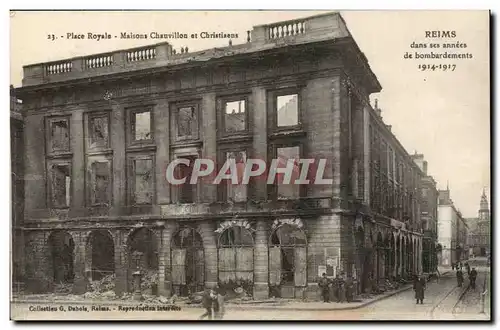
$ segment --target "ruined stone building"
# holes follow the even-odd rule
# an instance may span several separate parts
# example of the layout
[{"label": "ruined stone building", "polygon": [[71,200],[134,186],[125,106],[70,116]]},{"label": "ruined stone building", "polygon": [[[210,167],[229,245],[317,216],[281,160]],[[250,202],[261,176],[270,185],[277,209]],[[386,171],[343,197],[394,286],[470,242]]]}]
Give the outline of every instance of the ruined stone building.
[{"label": "ruined stone building", "polygon": [[11,144],[10,154],[11,162],[11,235],[12,239],[11,252],[11,278],[15,290],[21,289],[16,283],[22,282],[24,273],[24,246],[22,226],[23,224],[24,200],[24,180],[23,171],[24,157],[23,136],[24,122],[22,112],[22,103],[15,95],[14,90],[11,85],[10,94],[10,122]]},{"label": "ruined stone building", "polygon": [[[332,276],[341,272],[355,279],[358,292],[384,286],[386,278],[407,277],[422,269],[422,229],[420,221],[420,170],[384,122],[379,107],[372,108],[368,97],[382,88],[339,13],[331,14],[253,27],[246,43],[193,52],[175,51],[169,43],[25,66],[23,84],[17,91],[25,106],[26,206],[24,229],[28,278],[40,288],[50,289],[51,282],[74,282],[75,291],[83,290],[83,279],[97,279],[108,274],[116,274],[116,293],[132,290],[132,271],[155,270],[159,295],[181,294],[219,285],[242,286],[257,299],[273,296],[293,298],[318,297],[317,278],[323,271]],[[324,177],[334,180],[330,185],[297,185],[267,184],[266,180],[251,180],[249,185],[212,184],[201,180],[197,185],[170,185],[165,179],[165,169],[172,160],[206,158],[222,163],[228,158],[272,160],[278,157],[327,159]],[[177,167],[179,177],[190,177],[191,167]]]}]

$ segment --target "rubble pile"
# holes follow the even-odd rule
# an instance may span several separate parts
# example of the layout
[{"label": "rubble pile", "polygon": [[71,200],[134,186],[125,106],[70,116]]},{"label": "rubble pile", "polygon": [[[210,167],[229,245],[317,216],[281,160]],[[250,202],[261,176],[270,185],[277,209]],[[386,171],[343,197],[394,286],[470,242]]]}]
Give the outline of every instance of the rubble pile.
[{"label": "rubble pile", "polygon": [[141,282],[141,290],[144,291],[148,290],[153,288],[153,286],[157,285],[158,277],[158,272],[155,270],[148,270],[144,275]]},{"label": "rubble pile", "polygon": [[59,283],[61,284],[56,284],[54,287],[54,294],[61,295],[67,295],[71,293],[73,288],[73,285],[69,283]]},{"label": "rubble pile", "polygon": [[115,282],[116,276],[115,274],[111,274],[102,278],[101,280],[97,281],[93,281],[90,283],[91,289],[92,292],[101,293],[111,291],[113,291],[115,287]]}]

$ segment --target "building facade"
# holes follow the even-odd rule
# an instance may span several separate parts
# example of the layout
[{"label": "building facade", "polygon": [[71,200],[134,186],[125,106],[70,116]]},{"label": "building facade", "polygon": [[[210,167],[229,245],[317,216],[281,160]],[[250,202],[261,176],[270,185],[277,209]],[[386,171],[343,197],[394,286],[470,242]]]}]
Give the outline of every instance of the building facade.
[{"label": "building facade", "polygon": [[[165,295],[182,294],[218,285],[239,285],[257,299],[273,296],[292,298],[318,297],[317,277],[324,271],[332,276],[340,272],[355,279],[360,293],[385,285],[385,279],[408,276],[421,270],[422,229],[420,224],[419,187],[421,172],[381,118],[380,109],[370,107],[369,95],[382,89],[338,12],[303,19],[253,27],[247,43],[191,53],[186,48],[177,53],[168,43],[24,67],[23,87],[18,89],[26,111],[26,216],[25,223],[27,274],[44,291],[56,282],[73,282],[75,292],[82,292],[86,280],[116,274],[115,291],[119,294],[132,289],[132,273],[138,269],[157,272],[158,293]],[[170,185],[165,179],[165,168],[175,159],[212,159],[219,164],[232,157],[240,164],[249,158],[266,160],[308,158],[327,159],[323,177],[333,180],[329,185],[285,185],[256,179],[248,184],[214,184],[201,180],[195,185]],[[191,178],[193,168],[189,165],[175,168],[179,178]]]},{"label": "building facade", "polygon": [[422,267],[424,273],[432,273],[436,272],[438,264],[437,256],[438,234],[438,193],[436,181],[427,173],[428,163],[424,158],[424,155],[415,153],[412,157],[423,173],[423,176],[421,180],[421,218],[424,237],[423,244]]},{"label": "building facade", "polygon": [[[22,282],[24,274],[24,244],[22,227],[23,223],[24,209],[24,179],[23,175],[24,159],[23,133],[24,121],[22,111],[22,105],[15,95],[14,90],[11,85],[10,94],[10,115],[11,147],[10,151],[11,161],[11,232],[12,242],[11,249],[12,283]],[[19,288],[16,284],[13,288]]]},{"label": "building facade", "polygon": [[480,203],[480,207],[478,213],[478,218],[466,219],[469,227],[469,250],[471,255],[476,256],[488,256],[491,250],[491,246],[490,243],[491,239],[490,232],[491,228],[490,217],[489,205],[485,190],[483,190]]},{"label": "building facade", "polygon": [[439,190],[438,219],[438,241],[442,248],[441,252],[438,255],[439,265],[444,266],[450,266],[460,261],[468,259],[469,250],[468,245],[468,226],[460,211],[455,206],[450,196],[450,191],[448,187],[446,190]]}]

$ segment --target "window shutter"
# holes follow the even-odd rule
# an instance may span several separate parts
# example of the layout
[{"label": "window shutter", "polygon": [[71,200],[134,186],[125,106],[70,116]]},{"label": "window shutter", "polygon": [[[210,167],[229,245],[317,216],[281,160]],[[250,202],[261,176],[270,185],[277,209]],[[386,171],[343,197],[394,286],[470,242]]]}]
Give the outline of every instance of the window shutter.
[{"label": "window shutter", "polygon": [[301,287],[305,287],[307,284],[307,278],[306,274],[307,264],[307,253],[305,247],[296,247],[294,250],[294,254],[295,258],[294,263],[295,272],[294,276],[295,282],[295,286]]},{"label": "window shutter", "polygon": [[230,279],[234,279],[235,275],[236,263],[235,255],[236,251],[234,248],[219,248],[219,280],[223,283]]},{"label": "window shutter", "polygon": [[195,273],[195,281],[200,284],[204,284],[204,264],[205,266],[204,257],[204,253],[203,249],[197,249],[194,251]]},{"label": "window shutter", "polygon": [[172,283],[175,285],[186,285],[186,249],[172,249]]},{"label": "window shutter", "polygon": [[270,285],[279,285],[281,281],[281,248],[279,247],[270,247],[269,250],[269,281]]},{"label": "window shutter", "polygon": [[254,261],[253,263],[254,252],[252,247],[242,247],[236,249],[236,278],[241,279],[253,281],[253,275]]}]

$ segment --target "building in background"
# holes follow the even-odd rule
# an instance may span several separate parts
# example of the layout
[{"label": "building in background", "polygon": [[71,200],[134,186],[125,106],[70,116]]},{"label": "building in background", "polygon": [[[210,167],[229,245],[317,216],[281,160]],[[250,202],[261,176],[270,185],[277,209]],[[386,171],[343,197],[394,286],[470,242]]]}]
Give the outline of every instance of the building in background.
[{"label": "building in background", "polygon": [[424,159],[424,155],[415,153],[412,157],[423,173],[423,176],[421,180],[421,204],[420,208],[422,225],[424,236],[422,254],[422,265],[424,273],[432,273],[436,272],[438,264],[437,252],[438,248],[438,192],[436,182],[432,176],[428,175],[428,162]]},{"label": "building in background", "polygon": [[449,187],[445,190],[439,190],[438,211],[438,241],[442,248],[442,249],[438,256],[440,266],[450,266],[460,261],[468,258],[468,227],[461,213],[456,207],[451,199]]},{"label": "building in background", "polygon": [[[85,278],[95,280],[114,273],[116,293],[132,290],[132,274],[139,268],[154,278],[160,295],[185,295],[205,287],[240,285],[257,300],[271,296],[294,298],[318,297],[317,279],[323,271],[332,276],[341,272],[353,277],[360,292],[370,292],[373,286],[383,287],[388,279],[407,278],[421,271],[423,238],[420,205],[421,171],[385,123],[377,104],[373,109],[368,96],[382,89],[366,58],[357,45],[339,13],[253,27],[247,42],[191,53],[186,49],[175,51],[169,43],[25,66],[23,85],[18,91],[26,109],[26,175],[26,217],[25,221],[27,276],[39,282],[39,290],[49,290],[52,283],[72,282],[75,293],[85,289]],[[223,164],[229,157],[243,162],[248,157],[269,160],[279,158],[326,158],[325,177],[333,180],[333,184],[298,186],[255,180],[250,185],[214,184],[207,182],[170,186],[165,179],[165,167],[175,159],[209,158]],[[178,175],[189,179],[192,166],[177,166]]]},{"label": "building in background", "polygon": [[24,152],[23,147],[24,139],[23,137],[24,123],[21,101],[16,97],[14,88],[10,86],[10,125],[11,147],[10,151],[11,165],[11,251],[11,269],[13,286],[14,290],[20,287],[16,284],[22,282],[24,274],[24,244],[22,227],[23,223],[24,209]]},{"label": "building in background", "polygon": [[490,241],[491,243],[491,227],[489,205],[485,190],[483,190],[480,203],[480,207],[478,213],[478,217],[474,218],[466,219],[469,226],[469,250],[471,255],[476,256],[489,256],[491,249]]}]

